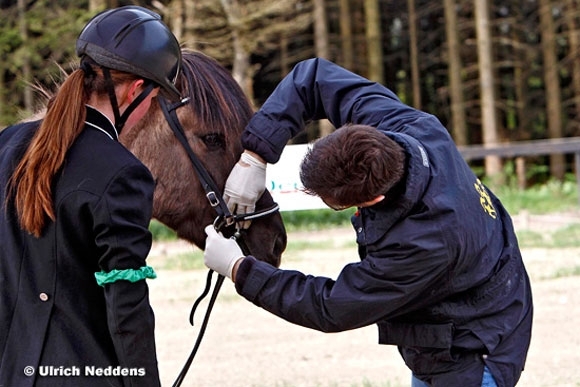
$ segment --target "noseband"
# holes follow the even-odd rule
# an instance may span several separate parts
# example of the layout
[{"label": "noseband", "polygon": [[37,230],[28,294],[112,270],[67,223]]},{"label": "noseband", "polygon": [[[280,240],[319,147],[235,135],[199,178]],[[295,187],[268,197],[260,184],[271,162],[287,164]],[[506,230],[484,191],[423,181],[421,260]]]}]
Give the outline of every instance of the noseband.
[{"label": "noseband", "polygon": [[[225,227],[236,225],[236,230],[232,237],[238,244],[245,255],[249,256],[250,252],[242,237],[242,231],[239,225],[242,221],[247,221],[270,215],[278,211],[280,207],[275,202],[272,207],[246,214],[231,214],[218,187],[193,151],[187,140],[182,126],[175,111],[189,102],[190,98],[184,98],[179,102],[172,104],[160,96],[158,101],[168,124],[186,152],[205,192],[211,207],[215,209],[217,215],[212,226],[219,232]],[[207,326],[210,314],[224,279],[223,275],[218,275],[217,280],[193,349],[185,364],[172,387],[177,387],[181,385],[189,369],[199,347]],[[193,326],[193,315],[201,300],[210,292],[213,270],[209,270],[204,291],[194,303],[190,315],[190,322]]]}]

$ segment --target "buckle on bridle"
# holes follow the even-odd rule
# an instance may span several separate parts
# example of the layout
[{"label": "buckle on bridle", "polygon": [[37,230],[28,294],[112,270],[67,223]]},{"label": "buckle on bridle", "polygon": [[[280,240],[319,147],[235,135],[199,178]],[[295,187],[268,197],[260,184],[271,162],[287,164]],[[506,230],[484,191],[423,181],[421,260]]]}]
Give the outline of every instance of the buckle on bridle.
[{"label": "buckle on bridle", "polygon": [[220,201],[218,197],[215,192],[211,191],[207,193],[206,196],[209,202],[212,207],[217,207],[220,203]]},{"label": "buckle on bridle", "polygon": [[225,227],[231,226],[235,221],[235,220],[234,216],[217,216],[214,221],[213,224],[214,229],[218,232],[223,231],[221,230]]}]

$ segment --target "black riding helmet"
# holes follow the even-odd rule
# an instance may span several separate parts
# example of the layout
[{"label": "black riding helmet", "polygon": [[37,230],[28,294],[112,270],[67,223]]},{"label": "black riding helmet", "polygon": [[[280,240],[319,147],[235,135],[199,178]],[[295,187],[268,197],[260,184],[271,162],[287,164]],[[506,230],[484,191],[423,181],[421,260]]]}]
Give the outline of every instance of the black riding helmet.
[{"label": "black riding helmet", "polygon": [[[145,8],[137,6],[125,6],[99,13],[89,21],[77,39],[76,50],[77,55],[81,57],[81,68],[86,69],[83,65],[87,56],[102,68],[115,118],[115,128],[120,132],[129,116],[134,110],[150,93],[155,87],[160,86],[160,93],[168,99],[175,101],[180,99],[180,93],[174,85],[181,66],[181,51],[178,41],[169,29],[161,20],[159,15]],[[146,88],[125,110],[121,116],[109,68],[138,75],[146,79]]]},{"label": "black riding helmet", "polygon": [[162,21],[158,14],[142,7],[136,6],[126,6],[99,13],[87,24],[79,36],[76,45],[76,54],[81,57],[87,55],[101,66],[138,75],[155,82],[161,88],[161,92],[172,100],[179,100],[180,94],[174,84],[181,65],[181,51],[178,41],[169,29]]}]

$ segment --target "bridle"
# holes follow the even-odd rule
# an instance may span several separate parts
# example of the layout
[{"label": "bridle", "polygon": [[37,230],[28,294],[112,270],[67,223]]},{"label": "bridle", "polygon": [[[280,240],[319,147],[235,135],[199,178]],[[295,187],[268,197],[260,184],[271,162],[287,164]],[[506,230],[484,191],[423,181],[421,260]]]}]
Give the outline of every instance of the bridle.
[{"label": "bridle", "polygon": [[279,206],[275,203],[272,207],[250,213],[240,214],[231,214],[227,206],[219,189],[190,146],[185,136],[185,133],[176,113],[177,109],[189,103],[190,98],[184,98],[178,102],[170,105],[168,101],[159,96],[158,101],[162,111],[168,124],[186,152],[199,178],[201,184],[206,194],[206,198],[217,213],[217,217],[214,223],[218,232],[222,227],[266,216],[279,211]]},{"label": "bridle", "polygon": [[[232,214],[229,210],[218,187],[193,151],[187,140],[182,126],[177,116],[176,110],[190,102],[188,98],[183,98],[178,102],[171,104],[164,98],[159,96],[158,101],[168,124],[186,152],[205,192],[210,205],[217,213],[213,226],[219,233],[224,227],[235,226],[237,231],[230,237],[236,241],[245,255],[250,255],[249,250],[243,239],[243,230],[239,226],[240,222],[252,220],[273,214],[279,210],[279,206],[275,203],[269,208],[245,214]],[[185,364],[172,387],[177,387],[181,385],[188,371],[200,345],[208,323],[210,314],[224,279],[224,275],[218,275],[198,336],[194,346]],[[193,327],[193,318],[195,310],[204,297],[210,292],[213,270],[209,270],[204,291],[193,304],[190,314],[190,323]]]}]

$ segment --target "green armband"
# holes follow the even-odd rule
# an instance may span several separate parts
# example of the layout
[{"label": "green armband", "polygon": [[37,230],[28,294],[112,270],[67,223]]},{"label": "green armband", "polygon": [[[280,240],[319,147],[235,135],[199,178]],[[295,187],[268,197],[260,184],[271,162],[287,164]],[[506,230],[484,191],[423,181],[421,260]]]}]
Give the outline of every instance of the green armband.
[{"label": "green armband", "polygon": [[129,269],[119,270],[115,269],[109,272],[105,272],[103,271],[95,273],[95,277],[98,285],[103,286],[106,284],[116,282],[120,280],[125,280],[133,283],[148,278],[153,279],[157,277],[157,276],[152,267],[148,266],[144,266],[139,269]]}]

